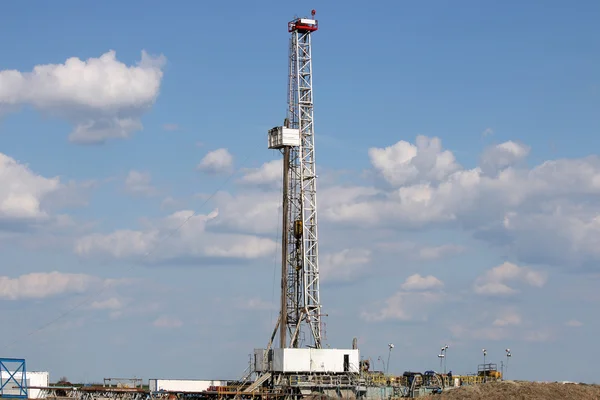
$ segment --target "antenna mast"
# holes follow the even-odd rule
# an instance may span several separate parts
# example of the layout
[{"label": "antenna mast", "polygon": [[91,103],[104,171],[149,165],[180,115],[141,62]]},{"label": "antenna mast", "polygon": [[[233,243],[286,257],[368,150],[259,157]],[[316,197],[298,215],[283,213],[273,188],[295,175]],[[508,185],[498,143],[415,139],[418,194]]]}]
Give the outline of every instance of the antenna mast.
[{"label": "antenna mast", "polygon": [[297,18],[287,24],[290,34],[288,92],[288,111],[284,126],[272,128],[269,132],[269,148],[281,150],[283,157],[283,210],[281,300],[279,320],[272,337],[273,339],[279,328],[280,347],[300,348],[300,333],[308,334],[312,339],[309,347],[322,348],[321,323],[321,309],[319,287],[316,181],[313,107],[311,34],[318,30],[318,21],[314,19],[315,10],[311,10],[312,19]]}]

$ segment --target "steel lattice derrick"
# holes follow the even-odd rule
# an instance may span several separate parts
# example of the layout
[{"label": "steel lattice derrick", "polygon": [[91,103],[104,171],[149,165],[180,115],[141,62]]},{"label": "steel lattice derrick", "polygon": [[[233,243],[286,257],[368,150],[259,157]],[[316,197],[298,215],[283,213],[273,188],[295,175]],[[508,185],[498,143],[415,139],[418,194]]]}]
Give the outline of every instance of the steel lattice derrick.
[{"label": "steel lattice derrick", "polygon": [[317,223],[317,195],[313,107],[312,53],[311,33],[318,29],[318,22],[313,19],[298,18],[287,24],[290,35],[288,81],[288,109],[284,126],[269,130],[269,148],[282,150],[283,156],[283,204],[281,306],[278,322],[268,347],[270,347],[276,332],[279,327],[281,347],[300,347],[301,333],[311,336],[309,346],[317,348],[322,348],[321,321],[321,308],[319,288],[318,244]]},{"label": "steel lattice derrick", "polygon": [[313,107],[311,30],[293,29],[290,40],[288,118],[290,128],[299,129],[300,145],[290,148],[289,167],[289,195],[288,232],[287,236],[288,254],[287,266],[288,272],[288,287],[287,302],[289,331],[293,333],[289,347],[299,347],[298,339],[302,321],[307,323],[315,348],[321,348],[321,334],[318,255],[317,214],[317,199]]}]

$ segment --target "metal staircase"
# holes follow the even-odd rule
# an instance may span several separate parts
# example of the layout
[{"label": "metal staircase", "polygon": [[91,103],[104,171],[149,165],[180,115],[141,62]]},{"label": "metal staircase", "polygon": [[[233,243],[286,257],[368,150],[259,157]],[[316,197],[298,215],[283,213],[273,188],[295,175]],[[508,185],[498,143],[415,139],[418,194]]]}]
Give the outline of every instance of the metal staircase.
[{"label": "metal staircase", "polygon": [[250,393],[255,391],[272,376],[271,372],[265,372],[260,376],[249,386],[242,391],[245,393]]}]

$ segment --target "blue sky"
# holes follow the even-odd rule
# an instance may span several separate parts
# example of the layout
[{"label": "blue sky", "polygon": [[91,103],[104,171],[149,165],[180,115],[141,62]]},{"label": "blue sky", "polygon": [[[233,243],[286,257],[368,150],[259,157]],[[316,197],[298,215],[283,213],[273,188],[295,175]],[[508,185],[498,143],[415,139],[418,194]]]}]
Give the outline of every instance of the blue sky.
[{"label": "blue sky", "polygon": [[[600,160],[597,156],[600,96],[600,40],[597,2],[519,1],[449,1],[309,4],[305,2],[125,2],[107,1],[94,5],[71,1],[47,4],[23,2],[4,2],[0,18],[0,202],[0,246],[4,255],[0,279],[0,306],[11,326],[0,333],[0,356],[27,357],[30,369],[51,371],[51,378],[91,381],[110,376],[219,379],[240,377],[252,348],[265,346],[276,318],[278,251],[279,155],[266,148],[266,130],[286,117],[287,21],[316,9],[321,28],[314,36],[315,119],[319,184],[322,296],[329,345],[347,348],[356,335],[364,357],[386,356],[388,342],[396,343],[389,371],[437,369],[439,347],[449,343],[448,366],[455,374],[475,371],[485,347],[490,361],[501,362],[506,347],[512,349],[508,378],[595,381],[592,349],[600,326],[594,317],[599,304]],[[175,230],[194,210],[198,215]]]}]

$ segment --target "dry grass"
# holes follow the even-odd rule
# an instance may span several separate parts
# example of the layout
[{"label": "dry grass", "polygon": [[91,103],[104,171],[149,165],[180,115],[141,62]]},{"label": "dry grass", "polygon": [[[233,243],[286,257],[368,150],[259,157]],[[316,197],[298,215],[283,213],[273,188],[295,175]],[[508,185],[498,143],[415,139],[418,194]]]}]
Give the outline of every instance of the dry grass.
[{"label": "dry grass", "polygon": [[491,400],[565,400],[569,399],[588,400],[600,400],[600,385],[576,384],[548,383],[523,382],[521,381],[505,381],[469,386],[465,386],[442,393],[444,394],[427,397],[427,399],[452,400],[456,399],[467,400],[476,400],[480,399]]}]

